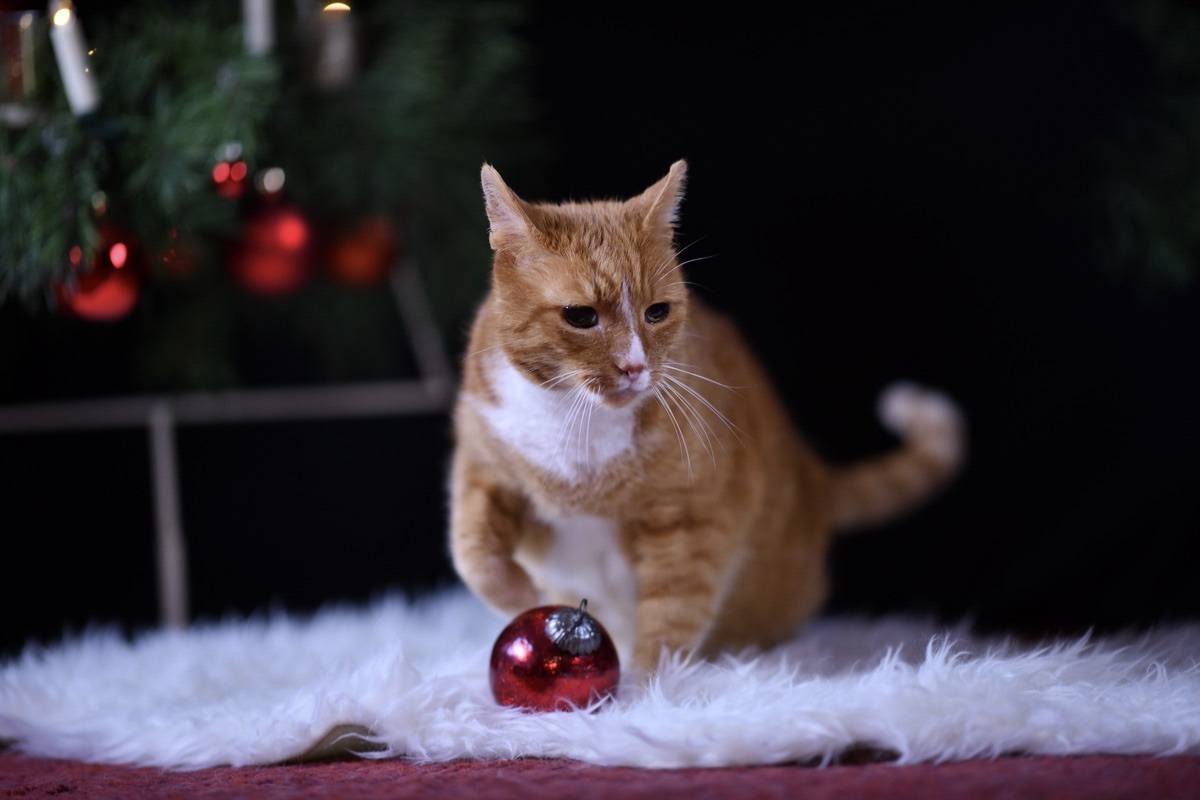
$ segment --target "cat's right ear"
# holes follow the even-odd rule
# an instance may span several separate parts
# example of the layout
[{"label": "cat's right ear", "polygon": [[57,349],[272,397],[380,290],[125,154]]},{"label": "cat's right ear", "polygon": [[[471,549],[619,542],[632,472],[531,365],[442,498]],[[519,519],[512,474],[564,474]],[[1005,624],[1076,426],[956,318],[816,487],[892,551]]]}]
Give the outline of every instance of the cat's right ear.
[{"label": "cat's right ear", "polygon": [[631,202],[637,204],[643,209],[645,224],[654,229],[661,230],[669,236],[677,222],[687,174],[687,162],[681,159],[672,164],[667,175],[651,186]]},{"label": "cat's right ear", "polygon": [[499,251],[519,240],[528,240],[531,224],[523,209],[523,202],[505,183],[498,172],[490,164],[484,163],[481,172],[481,179],[487,216],[489,221],[489,241],[493,250]]}]

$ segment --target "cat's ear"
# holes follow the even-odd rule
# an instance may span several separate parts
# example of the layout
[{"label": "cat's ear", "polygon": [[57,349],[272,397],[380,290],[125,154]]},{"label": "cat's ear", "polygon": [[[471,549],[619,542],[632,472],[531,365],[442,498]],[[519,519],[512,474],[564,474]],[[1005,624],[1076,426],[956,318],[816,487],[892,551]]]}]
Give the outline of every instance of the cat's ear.
[{"label": "cat's ear", "polygon": [[487,216],[489,221],[489,240],[492,248],[498,251],[518,239],[528,239],[532,225],[523,208],[524,203],[505,183],[496,169],[486,162],[481,169],[481,179]]},{"label": "cat's ear", "polygon": [[644,208],[643,222],[649,228],[656,228],[666,231],[673,231],[679,217],[679,207],[682,201],[687,169],[686,161],[681,159],[673,163],[665,176],[647,189],[632,201]]}]

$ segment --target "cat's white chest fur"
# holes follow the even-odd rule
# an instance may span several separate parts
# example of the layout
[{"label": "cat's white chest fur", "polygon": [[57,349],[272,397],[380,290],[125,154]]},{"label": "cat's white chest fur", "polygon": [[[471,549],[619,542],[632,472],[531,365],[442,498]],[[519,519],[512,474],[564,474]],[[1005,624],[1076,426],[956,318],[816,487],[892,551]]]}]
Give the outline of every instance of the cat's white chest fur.
[{"label": "cat's white chest fur", "polygon": [[634,632],[637,586],[631,567],[619,544],[617,525],[611,520],[589,514],[571,514],[544,520],[554,530],[550,547],[535,558],[526,556],[519,550],[515,556],[541,591],[548,602],[575,605],[585,599],[589,601],[589,610],[611,635],[622,659],[630,659]]},{"label": "cat's white chest fur", "polygon": [[614,458],[628,451],[634,444],[635,414],[633,406],[614,409],[599,405],[582,392],[549,388],[536,384],[525,377],[503,355],[495,354],[486,364],[487,373],[496,396],[495,404],[476,399],[476,407],[497,435],[526,459],[558,477],[574,482],[581,481]]}]

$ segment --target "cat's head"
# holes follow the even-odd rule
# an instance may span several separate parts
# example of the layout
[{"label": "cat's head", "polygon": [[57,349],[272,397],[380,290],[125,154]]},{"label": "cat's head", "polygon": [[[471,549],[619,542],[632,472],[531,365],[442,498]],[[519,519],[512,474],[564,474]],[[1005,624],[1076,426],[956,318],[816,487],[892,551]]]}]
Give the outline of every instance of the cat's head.
[{"label": "cat's head", "polygon": [[676,344],[684,329],[688,310],[688,292],[674,245],[675,227],[686,175],[685,161],[675,162],[665,176],[633,199],[551,204],[525,202],[508,187],[494,168],[485,163],[481,175],[494,257],[492,291],[502,347],[510,362],[530,379],[551,389],[582,389],[594,403],[620,408],[643,400],[663,381]]}]

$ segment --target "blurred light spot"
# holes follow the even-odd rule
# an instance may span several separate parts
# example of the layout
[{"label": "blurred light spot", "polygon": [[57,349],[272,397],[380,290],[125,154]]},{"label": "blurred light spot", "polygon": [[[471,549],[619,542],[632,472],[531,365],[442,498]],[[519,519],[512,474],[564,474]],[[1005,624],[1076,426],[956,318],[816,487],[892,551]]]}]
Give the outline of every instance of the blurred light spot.
[{"label": "blurred light spot", "polygon": [[277,233],[279,243],[289,249],[297,249],[303,246],[307,238],[307,227],[302,219],[292,216],[287,216],[280,221]]},{"label": "blurred light spot", "polygon": [[110,247],[109,252],[109,259],[114,268],[120,269],[126,264],[128,253],[125,243],[117,242]]},{"label": "blurred light spot", "polygon": [[283,188],[285,181],[285,174],[283,169],[278,167],[272,167],[258,174],[256,182],[259,190],[265,194],[274,194],[279,192]]}]

